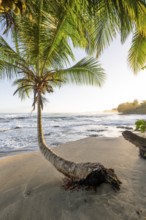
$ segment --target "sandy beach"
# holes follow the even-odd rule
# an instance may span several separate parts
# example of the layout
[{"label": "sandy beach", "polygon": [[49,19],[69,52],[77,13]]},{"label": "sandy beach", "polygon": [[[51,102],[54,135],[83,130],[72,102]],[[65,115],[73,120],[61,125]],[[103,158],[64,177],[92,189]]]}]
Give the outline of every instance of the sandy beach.
[{"label": "sandy beach", "polygon": [[106,167],[110,167],[114,168],[116,173],[122,182],[121,189],[117,192],[113,191],[109,185],[105,184],[99,187],[96,192],[92,191],[74,190],[76,191],[65,191],[62,186],[63,180],[63,176],[55,170],[49,162],[44,159],[40,152],[27,153],[23,153],[13,156],[4,157],[0,159],[0,220],[91,220],[139,220],[137,219],[146,220],[146,160],[141,159],[139,156],[138,149],[127,141],[122,137],[116,138],[98,138],[93,137],[67,143],[53,149],[56,153],[65,158],[78,162],[100,162]]}]

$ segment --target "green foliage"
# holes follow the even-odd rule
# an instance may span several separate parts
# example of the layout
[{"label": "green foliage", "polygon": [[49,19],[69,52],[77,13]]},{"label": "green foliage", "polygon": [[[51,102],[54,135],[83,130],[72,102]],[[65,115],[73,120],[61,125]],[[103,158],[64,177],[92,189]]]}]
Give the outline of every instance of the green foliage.
[{"label": "green foliage", "polygon": [[132,110],[138,107],[139,105],[140,107],[140,105],[137,100],[132,101],[134,102],[128,102],[119,104],[117,109],[119,113],[120,112],[123,113],[128,111],[131,110]]},{"label": "green foliage", "polygon": [[[130,66],[134,72],[135,73],[136,73],[142,69],[146,64],[146,58],[145,54],[146,48],[146,11],[143,15],[142,13],[140,17],[139,15],[139,21],[140,25],[136,25],[136,27],[133,33],[134,33],[133,36],[132,40],[131,47],[129,50],[128,60],[130,65]],[[146,4],[143,5],[145,11],[146,8]]]},{"label": "green foliage", "polygon": [[27,5],[31,13],[31,17],[26,14],[26,16],[14,16],[15,25],[16,25],[12,32],[14,49],[9,46],[3,37],[0,37],[0,77],[11,77],[16,73],[19,79],[14,82],[18,87],[17,91],[22,99],[30,94],[28,92],[32,92],[34,96],[34,103],[36,103],[38,93],[42,95],[53,91],[54,86],[69,83],[93,85],[102,85],[105,77],[104,70],[96,59],[88,57],[83,59],[73,66],[69,68],[71,61],[75,61],[71,45],[85,49],[90,56],[96,52],[98,56],[105,49],[115,37],[119,31],[123,43],[135,25],[140,32],[141,28],[141,24],[143,16],[145,12],[145,1],[141,0],[134,1],[128,0],[117,0],[119,1],[111,0],[107,1],[103,0],[99,1],[81,0],[60,0],[62,1],[54,0],[53,1],[47,0],[34,0],[32,1],[28,0]]},{"label": "green foliage", "polygon": [[146,114],[146,101],[144,101],[140,103],[136,100],[134,100],[134,101],[130,103],[130,102],[125,103],[121,103],[118,107],[118,109],[117,107],[118,112],[125,114]]},{"label": "green foliage", "polygon": [[[131,49],[130,47],[128,58],[130,66],[135,73],[136,73],[144,67],[146,63],[146,32],[145,34],[139,31],[136,31],[133,37],[132,42]],[[146,25],[145,24],[144,29],[146,29]]]},{"label": "green foliage", "polygon": [[138,120],[135,122],[136,128],[136,130],[142,132],[140,133],[144,133],[146,130],[146,120]]},{"label": "green foliage", "polygon": [[141,28],[143,24],[143,19],[142,21],[141,17],[145,17],[146,11],[146,3],[145,1],[141,1],[121,0],[117,1],[113,0],[104,1],[100,0],[102,1],[94,1],[95,13],[96,30],[95,31],[96,38],[95,42],[97,46],[97,56],[99,56],[103,50],[105,48],[110,45],[111,41],[116,37],[119,32],[121,37],[121,41],[123,44],[131,32],[132,34],[134,30],[139,29]]},{"label": "green foliage", "polygon": [[65,68],[66,66],[70,66],[70,62],[75,60],[71,45],[86,49],[90,49],[90,54],[92,50],[92,42],[90,38],[94,26],[92,21],[90,22],[88,15],[83,13],[82,8],[76,7],[80,0],[68,1],[70,3],[64,4],[64,0],[58,4],[57,0],[52,1],[44,0],[39,1],[35,0],[34,1],[32,18],[31,19],[26,16],[21,17],[17,16],[16,22],[17,28],[17,34],[12,33],[13,39],[14,49],[8,44],[2,36],[0,38],[0,76],[5,77],[17,73],[17,78],[13,84],[18,87],[14,94],[18,93],[21,99],[28,97],[31,92],[34,96],[33,103],[34,108],[39,96],[41,96],[41,107],[43,107],[44,96],[48,93],[53,92],[53,88],[56,86],[60,86],[64,83],[69,83],[101,86],[105,77],[104,71],[96,58],[86,57],[71,67]]}]

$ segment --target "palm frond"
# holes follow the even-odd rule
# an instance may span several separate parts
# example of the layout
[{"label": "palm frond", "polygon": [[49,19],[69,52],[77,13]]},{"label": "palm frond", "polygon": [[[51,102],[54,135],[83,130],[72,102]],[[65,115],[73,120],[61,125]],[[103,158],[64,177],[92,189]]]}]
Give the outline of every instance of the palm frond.
[{"label": "palm frond", "polygon": [[[47,8],[39,9],[41,8],[37,6],[33,9],[35,9],[35,16],[32,21],[26,18],[21,19],[18,23],[19,32],[18,36],[21,43],[21,53],[25,59],[26,60],[31,64],[35,65],[35,70],[37,67],[37,72],[41,71],[42,74],[44,68],[46,68],[46,65],[51,66],[54,62],[54,66],[57,62],[61,66],[63,62],[63,61],[68,63],[69,61],[69,57],[74,60],[74,56],[70,47],[67,40],[67,36],[64,36],[64,33],[61,27],[62,27],[63,18],[60,18],[58,13],[58,17],[51,14],[47,11],[47,12],[44,10],[52,10]],[[62,58],[60,55],[62,52]],[[38,66],[38,62],[39,64],[40,62],[39,67]],[[52,5],[49,7],[53,7]]]},{"label": "palm frond", "polygon": [[144,1],[140,0],[136,1],[126,0],[128,1],[120,0],[110,0],[108,1],[104,0],[96,1],[97,0],[93,1],[95,2],[94,6],[95,13],[94,17],[96,24],[96,30],[94,34],[95,41],[97,49],[97,57],[99,56],[104,49],[105,48],[109,46],[109,45],[117,35],[117,33],[119,33],[121,37],[121,42],[124,43],[128,36],[134,29],[137,26],[141,27],[140,26],[142,25],[141,16],[145,16],[146,12],[146,4],[144,4]]},{"label": "palm frond", "polygon": [[134,72],[135,73],[136,73],[142,69],[146,64],[146,35],[143,35],[143,34],[139,32],[135,32],[134,37],[133,35],[132,43],[131,47],[129,51],[128,60],[130,66]]},{"label": "palm frond", "polygon": [[15,51],[5,40],[1,35],[0,38],[0,71],[2,76],[5,77],[5,76],[10,78],[13,76],[11,75],[17,74],[18,70],[24,72],[30,72],[29,68],[28,63],[26,63],[24,59],[20,56],[20,54]]},{"label": "palm frond", "polygon": [[19,98],[22,100],[23,100],[29,97],[29,95],[32,90],[32,86],[30,85],[22,85],[24,86],[19,86],[17,90],[16,88],[16,90],[13,94],[13,95],[18,94]]},{"label": "palm frond", "polygon": [[22,99],[20,100],[24,100],[24,99],[29,97],[30,93],[32,92],[34,87],[34,83],[32,79],[30,79],[25,76],[25,77],[17,79],[13,82],[13,86],[17,86],[17,88],[13,94],[13,95],[18,94],[18,96]]},{"label": "palm frond", "polygon": [[101,86],[103,83],[105,79],[105,74],[104,70],[101,66],[99,62],[94,58],[83,58],[83,59],[73,66],[69,68],[56,71],[56,77],[60,79],[64,83],[69,83],[79,85],[92,85]]},{"label": "palm frond", "polygon": [[41,96],[41,107],[43,110],[44,104],[45,104],[49,101],[44,97],[46,96]]},{"label": "palm frond", "polygon": [[103,13],[99,14],[97,19],[96,22],[96,28],[94,33],[95,37],[96,52],[96,56],[99,57],[101,53],[102,53],[104,49],[108,47],[113,40],[117,35],[118,31],[118,26],[116,22],[114,21],[113,21],[112,17],[107,14]]},{"label": "palm frond", "polygon": [[9,78],[7,79],[12,79],[14,77],[14,73],[17,73],[17,66],[14,65],[5,61],[0,59],[0,79]]},{"label": "palm frond", "polygon": [[50,32],[51,40],[46,44],[46,48],[44,51],[44,58],[45,60],[44,67],[46,63],[53,65],[51,64],[53,63],[69,63],[70,59],[74,60],[74,54],[73,54],[69,43],[69,39],[75,47],[78,46],[82,47],[87,49],[88,52],[93,52],[93,48],[96,49],[93,46],[90,36],[93,31],[93,24],[95,23],[90,21],[92,20],[89,20],[89,15],[78,8],[77,7],[77,3],[75,2],[78,2],[78,6],[80,5],[81,6],[78,1],[67,1],[70,3],[66,3],[63,7],[62,3],[60,8],[56,7],[60,10],[60,15],[56,14],[55,15],[56,11],[54,12],[56,20],[54,19],[53,15],[51,15],[43,11],[43,14],[45,18],[45,22],[42,25],[46,27],[48,31],[49,34]]},{"label": "palm frond", "polygon": [[[65,60],[68,62],[68,56],[70,56],[73,60],[74,58],[74,56],[70,47],[67,41],[67,38],[70,36],[68,35],[64,32],[71,29],[69,28],[65,28],[67,24],[67,20],[69,16],[68,11],[61,7],[60,10],[60,15],[56,20],[51,19],[51,32],[51,36],[49,44],[45,44],[47,45],[45,50],[44,52],[44,56],[45,62],[43,66],[43,68],[45,67],[46,63],[50,63],[52,66],[52,64],[57,62],[60,63],[60,48],[61,50],[61,55],[62,55],[61,59],[62,61]],[[49,14],[44,12],[44,15],[48,22],[50,23],[50,16]],[[46,26],[49,27],[50,27],[50,25],[48,25],[45,23],[42,24]],[[43,69],[42,70],[43,72]]]}]

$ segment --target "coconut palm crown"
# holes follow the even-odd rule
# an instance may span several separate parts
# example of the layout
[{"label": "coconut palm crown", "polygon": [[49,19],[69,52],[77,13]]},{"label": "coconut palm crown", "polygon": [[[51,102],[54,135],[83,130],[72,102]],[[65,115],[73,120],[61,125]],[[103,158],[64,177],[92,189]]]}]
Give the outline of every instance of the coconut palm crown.
[{"label": "coconut palm crown", "polygon": [[[44,94],[47,92],[53,92],[53,86],[71,82],[78,84],[90,84],[101,85],[104,79],[104,72],[97,60],[90,57],[83,59],[73,66],[68,68],[63,66],[69,66],[71,60],[75,60],[69,41],[70,42],[72,41],[75,46],[87,47],[91,49],[89,41],[83,32],[88,31],[86,26],[83,31],[80,26],[80,34],[78,29],[79,29],[80,24],[75,24],[74,19],[71,15],[72,12],[69,7],[65,8],[61,5],[55,8],[50,8],[45,0],[40,2],[34,9],[34,18],[31,19],[26,17],[17,18],[17,34],[13,33],[13,37],[15,48],[10,47],[3,37],[0,38],[0,47],[1,61],[0,59],[1,76],[11,76],[15,72],[19,78],[15,82],[18,86],[17,93],[19,90],[19,94],[23,99],[31,90],[34,94],[34,100],[35,102],[38,92]],[[51,10],[51,14],[47,12]],[[17,43],[16,40],[16,34],[17,36]]]},{"label": "coconut palm crown", "polygon": [[8,32],[11,28],[14,28],[15,24],[15,17],[21,15],[25,15],[30,16],[31,8],[29,2],[29,0],[25,1],[26,0],[0,0],[0,22],[3,23],[4,29],[4,33]]}]

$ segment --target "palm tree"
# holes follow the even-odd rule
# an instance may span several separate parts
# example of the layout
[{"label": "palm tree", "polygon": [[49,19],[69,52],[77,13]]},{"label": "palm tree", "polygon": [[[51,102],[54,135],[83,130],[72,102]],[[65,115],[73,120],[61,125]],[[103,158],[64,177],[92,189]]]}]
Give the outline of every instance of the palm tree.
[{"label": "palm tree", "polygon": [[60,172],[74,180],[85,179],[81,184],[86,183],[92,178],[102,176],[102,182],[108,182],[119,188],[120,183],[113,170],[104,168],[101,164],[97,163],[76,164],[59,157],[52,152],[46,145],[43,133],[41,117],[45,92],[53,92],[53,87],[57,85],[61,85],[69,82],[76,83],[92,84],[101,85],[103,78],[103,70],[94,58],[87,58],[82,60],[72,67],[68,68],[63,68],[65,63],[69,64],[69,59],[75,59],[68,41],[71,40],[74,46],[78,46],[86,48],[87,52],[91,54],[95,51],[95,45],[97,45],[97,57],[110,42],[111,42],[119,31],[121,32],[121,39],[123,42],[131,31],[135,22],[139,23],[139,13],[144,13],[145,5],[145,1],[141,0],[133,2],[130,0],[124,1],[117,1],[113,0],[107,1],[103,0],[99,1],[94,0],[80,1],[68,1],[64,0],[60,1],[54,0],[55,1],[42,0],[36,3],[35,0],[33,1],[33,11],[31,19],[27,16],[21,17],[17,16],[14,18],[17,26],[17,31],[13,32],[16,49],[12,49],[2,37],[0,40],[0,52],[1,58],[0,63],[1,77],[6,75],[9,77],[15,72],[19,78],[14,83],[19,86],[15,93],[19,92],[20,97],[23,98],[32,91],[34,95],[33,108],[37,103],[38,117],[38,140],[41,151],[44,155]]},{"label": "palm tree", "polygon": [[[79,45],[88,48],[90,51],[93,50],[92,44],[90,43],[87,26],[88,23],[85,15],[86,24],[84,28],[80,27],[80,22],[76,23],[77,16],[81,16],[81,14],[72,14],[71,6],[74,7],[77,5],[67,5],[66,8],[57,2],[55,8],[53,1],[52,7],[48,6],[47,1],[44,0],[35,5],[34,12],[35,17],[31,20],[25,16],[17,19],[17,36],[14,34],[14,40],[15,48],[13,49],[5,40],[1,35],[0,40],[0,68],[1,78],[6,76],[11,77],[15,73],[17,77],[14,83],[18,87],[14,94],[18,93],[22,99],[29,95],[32,91],[34,97],[33,102],[33,109],[37,104],[37,118],[38,140],[40,149],[45,158],[51,162],[56,168],[59,171],[72,180],[74,185],[78,184],[85,185],[94,185],[93,181],[96,176],[97,177],[96,186],[102,182],[109,182],[114,188],[119,188],[120,183],[113,169],[108,169],[98,163],[83,163],[77,164],[73,162],[65,160],[53,153],[51,149],[49,149],[45,141],[42,126],[42,113],[44,98],[44,94],[53,92],[54,86],[60,86],[65,83],[69,83],[93,85],[101,86],[105,77],[104,71],[95,58],[88,57],[83,59],[71,67],[64,68],[65,64],[69,65],[71,59],[74,60],[74,56],[69,42],[72,41],[73,45]],[[92,25],[90,25],[91,29],[92,31]]]}]

